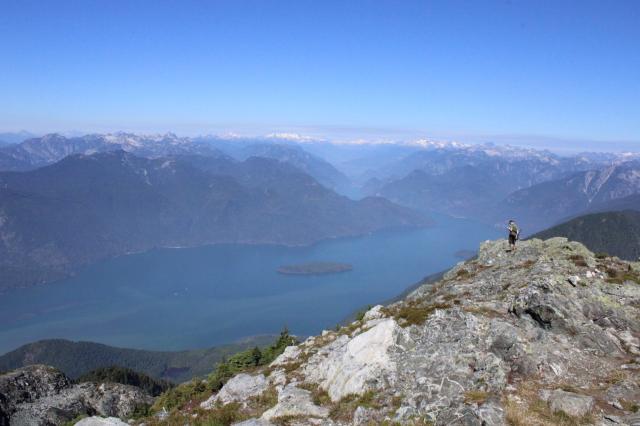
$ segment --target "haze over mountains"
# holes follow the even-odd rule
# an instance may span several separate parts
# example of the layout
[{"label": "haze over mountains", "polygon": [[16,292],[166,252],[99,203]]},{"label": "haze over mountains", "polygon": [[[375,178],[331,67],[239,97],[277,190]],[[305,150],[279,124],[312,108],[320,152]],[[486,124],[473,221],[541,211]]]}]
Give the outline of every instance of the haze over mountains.
[{"label": "haze over mountains", "polygon": [[278,135],[264,138],[180,137],[170,133],[156,136],[116,133],[66,137],[54,133],[0,148],[0,267],[1,289],[47,281],[64,276],[76,267],[108,257],[166,246],[190,246],[223,242],[290,244],[307,244],[328,238],[359,235],[385,228],[428,225],[430,212],[469,218],[500,227],[509,218],[516,218],[527,235],[569,218],[587,212],[640,208],[640,162],[635,154],[590,153],[563,157],[546,151],[489,144],[475,145],[421,140],[410,144],[339,144]]},{"label": "haze over mountains", "polygon": [[26,172],[0,172],[0,233],[2,240],[0,247],[0,280],[3,288],[32,284],[64,276],[74,267],[107,257],[165,246],[189,246],[218,243],[308,244],[322,239],[358,235],[388,227],[423,226],[430,222],[424,216],[380,198],[369,197],[358,201],[348,199],[319,184],[315,179],[287,163],[260,157],[251,157],[244,161],[237,161],[223,155],[177,156],[151,159],[119,150],[92,154],[73,154],[52,165]]}]

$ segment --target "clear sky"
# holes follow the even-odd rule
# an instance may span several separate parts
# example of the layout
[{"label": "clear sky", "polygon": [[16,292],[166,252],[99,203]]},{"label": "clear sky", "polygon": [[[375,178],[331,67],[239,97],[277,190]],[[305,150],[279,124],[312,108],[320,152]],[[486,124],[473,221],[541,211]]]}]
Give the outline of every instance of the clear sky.
[{"label": "clear sky", "polygon": [[372,138],[407,138],[419,135],[448,138],[526,138],[638,142],[640,148],[640,1],[590,0],[480,1],[242,1],[0,0],[0,130],[63,131],[174,131],[180,134],[219,132],[254,134],[288,131],[327,137]]}]

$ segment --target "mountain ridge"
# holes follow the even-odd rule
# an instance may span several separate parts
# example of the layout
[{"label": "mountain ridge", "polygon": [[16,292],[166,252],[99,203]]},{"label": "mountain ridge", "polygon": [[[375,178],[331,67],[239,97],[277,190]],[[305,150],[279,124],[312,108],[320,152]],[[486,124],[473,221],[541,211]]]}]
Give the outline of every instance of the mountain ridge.
[{"label": "mountain ridge", "polygon": [[251,157],[242,162],[218,157],[171,157],[148,159],[123,151],[111,151],[102,153],[71,155],[54,164],[26,172],[0,172],[0,280],[2,289],[52,280],[66,276],[76,267],[110,257],[157,247],[194,246],[217,243],[260,243],[294,245],[305,245],[325,239],[361,235],[385,228],[430,225],[430,220],[415,212],[382,199],[369,198],[357,201],[339,195],[291,165],[263,157]]}]

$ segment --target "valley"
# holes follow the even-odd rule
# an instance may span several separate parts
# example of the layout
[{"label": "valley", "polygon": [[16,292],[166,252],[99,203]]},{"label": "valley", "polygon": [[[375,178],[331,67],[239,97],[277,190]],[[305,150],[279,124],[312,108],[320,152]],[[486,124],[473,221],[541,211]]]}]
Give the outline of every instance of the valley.
[{"label": "valley", "polygon": [[[100,262],[82,269],[75,276],[55,283],[7,292],[0,299],[0,352],[12,350],[23,344],[46,338],[61,338],[93,341],[121,347],[162,350],[196,349],[231,342],[247,336],[278,333],[286,324],[296,335],[308,335],[334,326],[362,307],[394,297],[427,275],[446,269],[458,261],[455,252],[499,235],[493,228],[475,222],[436,215],[434,226],[424,229],[380,232],[362,237],[335,239],[304,247],[229,244],[181,249],[159,249]],[[354,270],[344,274],[310,275],[282,275],[275,271],[283,264],[302,264],[329,258],[352,264]]]}]

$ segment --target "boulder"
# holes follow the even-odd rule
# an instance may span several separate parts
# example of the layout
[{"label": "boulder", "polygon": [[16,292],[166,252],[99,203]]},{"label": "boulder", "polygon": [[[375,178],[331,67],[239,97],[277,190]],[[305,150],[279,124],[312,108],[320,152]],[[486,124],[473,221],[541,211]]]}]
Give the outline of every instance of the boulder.
[{"label": "boulder", "polygon": [[128,424],[117,418],[113,417],[106,417],[108,418],[93,416],[91,417],[85,418],[76,423],[75,426],[129,426]]},{"label": "boulder", "polygon": [[59,424],[73,419],[84,414],[97,414],[101,416],[111,417],[128,418],[139,408],[153,404],[153,398],[140,389],[132,386],[112,383],[106,384],[82,383],[62,390],[57,394],[44,397],[29,403],[20,404],[11,418],[11,426]]},{"label": "boulder", "polygon": [[267,420],[259,418],[252,418],[254,419],[250,419],[237,423],[235,423],[231,426],[274,426],[273,423],[272,423]]},{"label": "boulder", "polygon": [[383,311],[384,307],[381,305],[376,305],[367,311],[364,316],[363,319],[364,322],[369,322],[367,321],[379,319],[386,317]]},{"label": "boulder", "polygon": [[338,401],[345,396],[351,394],[361,394],[382,384],[381,380],[385,373],[392,371],[395,367],[388,353],[389,349],[394,346],[398,337],[402,330],[393,319],[386,319],[370,329],[350,339],[345,336],[337,339],[324,350],[319,352],[310,359],[305,368],[303,373],[307,381],[318,384],[327,391],[332,401]]},{"label": "boulder", "polygon": [[271,364],[271,366],[280,366],[288,363],[293,362],[300,356],[301,350],[298,346],[289,346],[285,348],[284,352],[277,357]]},{"label": "boulder", "polygon": [[329,409],[315,405],[312,400],[311,392],[299,388],[292,384],[284,387],[278,394],[278,401],[276,405],[263,413],[262,420],[269,420],[281,417],[297,416],[302,417],[307,417],[326,418],[329,414]]},{"label": "boulder", "polygon": [[576,417],[580,417],[588,413],[593,409],[594,403],[594,397],[582,395],[557,389],[558,390],[551,391],[548,397],[548,403],[553,412],[562,411],[569,415]]},{"label": "boulder", "polygon": [[9,420],[19,404],[32,402],[40,398],[56,394],[71,385],[70,380],[61,372],[55,368],[42,365],[32,365],[15,370],[0,376],[0,420],[0,425],[9,424]]},{"label": "boulder", "polygon": [[212,409],[218,402],[224,405],[233,402],[246,402],[249,398],[261,395],[268,388],[269,383],[263,374],[253,376],[248,374],[238,374],[227,382],[218,393],[201,403],[201,407],[205,409]]},{"label": "boulder", "polygon": [[111,384],[83,383],[72,385],[69,379],[61,372],[55,368],[39,365],[22,368],[0,376],[0,425],[25,426],[60,424],[84,414],[94,414],[126,418],[139,408],[153,403],[153,398],[137,387],[119,384]]}]

